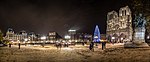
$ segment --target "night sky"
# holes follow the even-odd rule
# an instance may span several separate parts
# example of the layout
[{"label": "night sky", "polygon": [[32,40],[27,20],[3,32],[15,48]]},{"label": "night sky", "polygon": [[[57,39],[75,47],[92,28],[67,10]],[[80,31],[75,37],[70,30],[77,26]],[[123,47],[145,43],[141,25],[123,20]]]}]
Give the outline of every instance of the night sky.
[{"label": "night sky", "polygon": [[0,28],[4,34],[6,32],[8,28],[13,28],[15,32],[20,32],[18,31],[24,30],[28,32],[33,32],[41,34],[46,34],[50,31],[54,31],[58,32],[58,34],[62,35],[66,34],[68,29],[75,29],[79,32],[83,32],[92,34],[96,24],[99,25],[99,26],[101,33],[105,34],[106,28],[107,13],[113,10],[117,11],[118,13],[120,8],[126,6],[129,2],[126,1],[128,0],[0,0]]}]

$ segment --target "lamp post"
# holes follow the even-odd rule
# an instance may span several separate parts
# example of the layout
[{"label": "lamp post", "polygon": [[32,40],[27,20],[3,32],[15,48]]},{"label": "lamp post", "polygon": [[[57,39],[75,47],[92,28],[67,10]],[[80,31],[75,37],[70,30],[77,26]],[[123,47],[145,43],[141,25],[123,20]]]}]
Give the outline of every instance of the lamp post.
[{"label": "lamp post", "polygon": [[42,47],[44,47],[46,38],[46,36],[42,36],[41,39],[42,41],[43,39]]}]

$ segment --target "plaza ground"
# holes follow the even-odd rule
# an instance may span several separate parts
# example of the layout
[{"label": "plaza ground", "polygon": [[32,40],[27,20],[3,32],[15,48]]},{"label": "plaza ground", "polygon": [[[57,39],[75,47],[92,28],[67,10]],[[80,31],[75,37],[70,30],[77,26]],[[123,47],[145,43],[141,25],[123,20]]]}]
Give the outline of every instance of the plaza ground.
[{"label": "plaza ground", "polygon": [[94,47],[95,51],[93,52],[88,49],[88,45],[83,46],[81,45],[72,46],[66,47],[60,48],[62,49],[57,49],[57,48],[51,45],[48,45],[43,48],[44,47],[38,46],[26,46],[22,45],[20,50],[17,45],[13,45],[12,48],[6,47],[0,47],[0,62],[150,62],[150,48],[123,48],[123,44],[107,44],[107,49],[103,50],[101,50],[101,45],[98,45],[98,47]]}]

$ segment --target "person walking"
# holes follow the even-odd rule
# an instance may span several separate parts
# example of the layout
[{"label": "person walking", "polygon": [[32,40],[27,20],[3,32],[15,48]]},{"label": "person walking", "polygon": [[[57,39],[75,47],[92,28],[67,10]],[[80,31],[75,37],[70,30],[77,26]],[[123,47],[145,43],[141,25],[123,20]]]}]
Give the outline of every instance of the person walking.
[{"label": "person walking", "polygon": [[45,44],[45,43],[43,41],[42,46],[43,48]]},{"label": "person walking", "polygon": [[91,42],[89,48],[91,51],[94,51],[94,42]]},{"label": "person walking", "polygon": [[55,43],[55,45],[57,48],[58,50],[58,43]]},{"label": "person walking", "polygon": [[83,47],[84,46],[84,42],[82,42]]},{"label": "person walking", "polygon": [[9,43],[9,48],[11,48],[11,43]]},{"label": "person walking", "polygon": [[102,50],[106,49],[106,42],[102,42]]},{"label": "person walking", "polygon": [[20,50],[20,45],[21,47],[20,43],[18,45]]},{"label": "person walking", "polygon": [[62,45],[60,41],[59,46],[61,51],[61,49]]}]

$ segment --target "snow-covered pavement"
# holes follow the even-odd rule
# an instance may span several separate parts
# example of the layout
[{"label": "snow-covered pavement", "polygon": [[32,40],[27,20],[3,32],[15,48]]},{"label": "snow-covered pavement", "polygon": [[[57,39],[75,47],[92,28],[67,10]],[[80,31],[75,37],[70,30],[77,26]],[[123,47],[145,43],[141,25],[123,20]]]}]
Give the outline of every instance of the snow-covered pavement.
[{"label": "snow-covered pavement", "polygon": [[73,46],[67,47],[69,48],[64,47],[60,49],[55,48],[57,47],[49,46],[45,46],[44,48],[39,46],[21,46],[21,49],[18,49],[18,46],[14,45],[13,44],[12,48],[4,47],[0,47],[0,62],[149,62],[150,60],[150,48],[131,48],[125,49],[127,48],[122,48],[122,45],[120,44],[113,45],[109,44],[107,45],[107,49],[103,50],[101,50],[100,44],[98,48],[96,47],[94,52],[90,51],[89,52],[88,46],[80,46],[82,45]]}]

